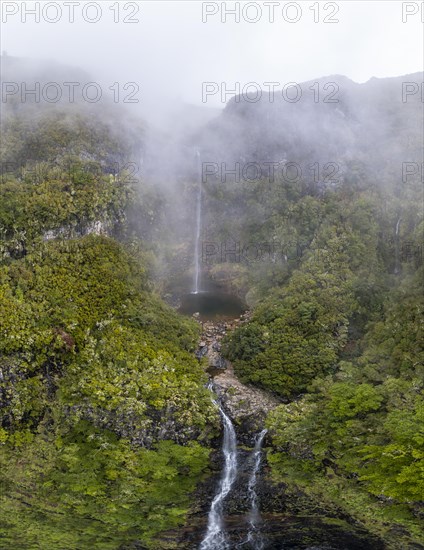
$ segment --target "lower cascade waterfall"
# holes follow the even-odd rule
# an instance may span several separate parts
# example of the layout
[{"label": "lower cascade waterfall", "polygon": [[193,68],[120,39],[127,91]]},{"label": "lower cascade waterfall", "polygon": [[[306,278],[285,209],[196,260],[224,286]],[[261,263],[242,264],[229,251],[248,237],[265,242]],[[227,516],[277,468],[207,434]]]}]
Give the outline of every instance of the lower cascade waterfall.
[{"label": "lower cascade waterfall", "polygon": [[230,419],[225,413],[220,405],[215,400],[214,402],[219,408],[223,422],[224,434],[222,448],[224,456],[224,467],[217,493],[212,502],[208,518],[208,525],[206,534],[200,546],[200,550],[224,550],[229,548],[226,538],[223,522],[223,503],[225,498],[228,494],[237,476],[237,442],[234,427]]},{"label": "lower cascade waterfall", "polygon": [[248,490],[251,506],[249,521],[250,527],[248,534],[247,541],[254,550],[262,550],[265,548],[264,543],[260,529],[260,525],[261,519],[257,499],[256,487],[257,477],[260,468],[262,456],[262,447],[264,438],[268,430],[264,429],[256,438],[253,454],[253,469],[248,484]]},{"label": "lower cascade waterfall", "polygon": [[[223,504],[237,477],[238,470],[237,465],[237,442],[235,430],[231,420],[217,401],[212,400],[219,409],[223,424],[224,433],[223,437],[222,450],[224,457],[224,466],[217,492],[211,504],[208,519],[207,530],[199,550],[229,550],[230,548],[225,529],[223,514]],[[249,524],[247,538],[240,546],[256,550],[263,550],[265,546],[260,527],[261,520],[256,489],[257,479],[261,464],[263,443],[267,430],[263,429],[256,437],[254,449],[252,455],[252,468],[247,487],[250,503]],[[213,387],[211,382],[208,387],[212,391]]]}]

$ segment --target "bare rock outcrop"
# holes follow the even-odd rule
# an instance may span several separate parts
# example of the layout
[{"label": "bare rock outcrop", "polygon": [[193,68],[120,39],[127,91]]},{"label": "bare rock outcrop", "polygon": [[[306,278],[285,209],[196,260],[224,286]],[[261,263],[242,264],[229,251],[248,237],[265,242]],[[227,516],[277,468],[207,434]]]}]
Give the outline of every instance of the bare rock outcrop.
[{"label": "bare rock outcrop", "polygon": [[229,331],[233,330],[239,325],[248,321],[251,314],[247,312],[237,319],[221,321],[210,321],[202,322],[202,334],[196,355],[200,361],[203,357],[207,357],[207,370],[213,379],[215,391],[223,406],[235,424],[238,437],[241,443],[250,446],[252,445],[252,439],[259,430],[263,429],[267,414],[280,403],[279,399],[264,390],[243,384],[235,375],[231,363],[224,358],[221,353],[221,340]]}]

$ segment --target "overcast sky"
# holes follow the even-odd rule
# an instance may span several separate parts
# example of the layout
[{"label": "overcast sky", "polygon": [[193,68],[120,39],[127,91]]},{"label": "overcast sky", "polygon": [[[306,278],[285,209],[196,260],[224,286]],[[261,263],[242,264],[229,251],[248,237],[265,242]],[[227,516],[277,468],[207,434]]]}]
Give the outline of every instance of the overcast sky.
[{"label": "overcast sky", "polygon": [[[275,2],[273,7],[263,2],[240,2],[240,22],[236,23],[233,15],[228,14],[225,22],[220,21],[224,14],[220,2],[178,1],[119,2],[119,13],[117,2],[100,1],[101,14],[94,2],[74,2],[74,23],[70,22],[70,8],[63,2],[38,2],[41,22],[35,23],[34,15],[22,13],[21,2],[2,1],[2,48],[10,55],[50,59],[84,68],[96,78],[102,77],[111,83],[137,82],[145,100],[179,99],[189,103],[202,104],[202,82],[208,82],[225,83],[229,91],[238,81],[241,86],[249,82],[299,82],[333,74],[343,74],[359,83],[373,77],[397,76],[423,70],[423,26],[420,13],[408,15],[406,22],[402,22],[402,9],[413,12],[421,8],[421,2],[371,1],[308,2]],[[208,106],[222,107],[220,94],[208,99]],[[46,22],[43,11],[49,3],[49,8],[44,13],[51,21],[59,17],[58,22]],[[202,21],[202,13],[207,9],[210,13],[206,22]],[[27,9],[34,9],[35,2],[26,2]],[[227,9],[234,8],[235,2],[226,2]],[[100,19],[96,22],[88,22],[84,19]],[[272,23],[271,9],[276,9]],[[125,17],[138,22],[124,22]],[[339,22],[325,23],[325,18]]]}]

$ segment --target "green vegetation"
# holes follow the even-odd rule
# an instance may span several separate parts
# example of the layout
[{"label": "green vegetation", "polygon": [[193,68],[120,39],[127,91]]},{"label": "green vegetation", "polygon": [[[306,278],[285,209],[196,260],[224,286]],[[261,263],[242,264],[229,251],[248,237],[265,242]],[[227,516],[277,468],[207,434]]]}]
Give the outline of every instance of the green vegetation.
[{"label": "green vegetation", "polygon": [[313,250],[301,269],[294,272],[288,285],[284,287],[263,305],[259,307],[252,323],[239,329],[232,335],[226,348],[227,355],[234,363],[236,371],[244,381],[252,382],[285,396],[290,396],[294,390],[301,391],[305,389],[312,378],[333,369],[337,359],[337,351],[341,349],[346,342],[348,316],[354,306],[351,290],[351,274],[343,267],[346,263],[343,252],[343,240],[335,235],[328,243],[326,250]]},{"label": "green vegetation", "polygon": [[[216,425],[216,414],[204,385],[206,379],[192,353],[198,334],[197,326],[181,318],[148,292],[145,272],[122,246],[107,237],[90,236],[79,239],[46,243],[33,252],[1,269],[0,311],[4,320],[1,341],[2,403],[2,481],[7,490],[2,502],[5,521],[1,537],[9,547],[34,548],[42,542],[44,548],[55,548],[56,543],[71,547],[116,548],[120,543],[135,540],[149,541],[153,535],[182,521],[189,502],[189,496],[208,461],[208,450],[193,439],[207,445],[209,425]],[[28,525],[29,535],[24,535],[23,525]],[[54,509],[61,510],[56,518]]]},{"label": "green vegetation", "polygon": [[[334,504],[384,538],[391,549],[410,548],[414,542],[424,543],[424,534],[420,525],[424,487],[424,384],[422,228],[418,207],[421,191],[414,183],[394,195],[371,188],[356,190],[343,186],[314,197],[301,194],[283,208],[301,210],[303,205],[306,218],[302,228],[303,215],[299,214],[290,229],[298,231],[297,239],[307,245],[297,258],[267,272],[260,267],[263,278],[254,290],[258,298],[251,321],[236,330],[225,339],[224,351],[242,380],[273,392],[286,401],[270,414],[268,424],[273,443],[269,456],[274,479],[298,486],[311,496]],[[289,228],[276,216],[268,229],[268,236],[278,232],[287,238]],[[395,226],[399,218],[401,238],[396,239]],[[392,539],[394,528],[399,533]]]},{"label": "green vegetation", "polygon": [[[383,320],[373,324],[367,335],[364,353],[352,362],[342,361],[336,373],[314,381],[306,395],[292,403],[280,406],[270,415],[269,422],[276,451],[270,456],[275,476],[280,479],[290,475],[302,486],[318,488],[325,498],[333,498],[351,514],[370,524],[371,529],[384,531],[384,522],[396,523],[410,530],[416,539],[422,543],[424,538],[420,525],[421,503],[424,486],[424,402],[423,395],[424,353],[422,336],[424,301],[421,290],[422,269],[415,275],[405,279],[398,290],[394,291],[386,303]],[[389,547],[399,548],[399,541],[394,540]]]},{"label": "green vegetation", "polygon": [[137,540],[158,547],[152,539],[160,531],[178,526],[184,519],[189,503],[189,497],[208,461],[208,451],[195,442],[183,447],[170,441],[159,442],[154,449],[133,448],[128,441],[106,430],[96,429],[91,423],[82,421],[65,433],[53,435],[51,426],[40,429],[38,434],[26,437],[25,442],[16,440],[13,448],[8,446],[1,452],[2,488],[6,495],[0,503],[2,518],[0,536],[2,547],[29,549],[44,548],[49,549],[64,548],[68,549],[91,548],[102,550],[118,548],[122,544],[130,544]]},{"label": "green vegetation", "polygon": [[[190,495],[208,467],[208,443],[220,422],[205,386],[206,378],[193,353],[199,334],[197,324],[180,316],[157,297],[149,281],[152,266],[149,245],[135,239],[129,214],[138,200],[138,216],[150,211],[154,201],[147,192],[140,196],[128,182],[103,172],[101,163],[73,159],[71,170],[65,170],[68,155],[56,162],[37,163],[36,177],[17,171],[3,176],[1,192],[4,199],[0,210],[3,262],[0,271],[0,315],[3,323],[0,338],[0,477],[2,488],[0,534],[0,547],[15,549],[97,548],[101,550],[131,547],[137,542],[158,549],[157,534],[183,523],[190,504]],[[49,131],[56,129],[64,140],[63,128],[52,124]],[[102,235],[96,235],[95,223],[100,221]],[[56,142],[48,132],[48,144]],[[69,142],[78,139],[70,133]],[[122,243],[110,237],[120,236]]]},{"label": "green vegetation", "polygon": [[[27,252],[27,247],[40,242],[45,238],[50,238],[61,235],[67,237],[80,235],[95,227],[96,221],[100,229],[112,231],[117,229],[124,219],[125,208],[128,203],[131,190],[123,185],[118,185],[108,176],[101,174],[96,176],[86,170],[87,165],[75,160],[68,172],[61,168],[54,169],[38,164],[35,173],[27,173],[23,181],[13,176],[6,177],[1,186],[2,201],[0,214],[2,223],[1,248],[4,257],[18,257]],[[33,181],[34,177],[40,178],[38,182]]]},{"label": "green vegetation", "polygon": [[[193,211],[189,206],[198,187],[190,177],[163,193],[142,181],[134,182],[130,162],[141,156],[143,129],[135,120],[128,126],[120,112],[103,107],[97,114],[80,106],[44,107],[14,103],[9,106],[2,121],[2,176],[0,184],[0,458],[0,547],[12,550],[47,550],[167,548],[164,532],[184,524],[194,489],[207,473],[211,440],[217,433],[220,419],[205,387],[206,375],[193,354],[199,335],[199,324],[181,317],[159,299],[157,288],[169,290],[175,266],[180,283],[190,275],[187,260],[192,237]],[[210,242],[265,246],[262,257],[210,266],[208,273],[244,297],[253,309],[251,320],[224,338],[223,349],[241,380],[274,393],[282,402],[267,420],[272,443],[268,456],[273,479],[288,484],[287,494],[297,495],[299,486],[312,503],[361,523],[395,550],[413,549],[424,542],[422,527],[424,483],[424,378],[422,264],[422,183],[417,176],[397,184],[396,161],[386,163],[384,146],[378,152],[366,141],[339,161],[344,173],[337,185],[313,184],[307,179],[204,184],[203,222]],[[260,119],[250,125],[247,110],[239,119],[251,126],[245,143],[265,159],[280,158],[285,140],[301,166],[310,165],[312,153],[281,124],[273,149],[267,150]],[[406,135],[415,110],[406,117],[393,107],[387,116],[394,116],[389,140]],[[420,140],[412,135],[417,151]]]}]

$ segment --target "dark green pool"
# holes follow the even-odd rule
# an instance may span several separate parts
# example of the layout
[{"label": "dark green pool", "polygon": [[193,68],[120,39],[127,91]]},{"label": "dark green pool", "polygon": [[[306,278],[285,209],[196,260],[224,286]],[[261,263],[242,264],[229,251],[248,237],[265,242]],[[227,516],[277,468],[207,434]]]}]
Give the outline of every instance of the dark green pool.
[{"label": "dark green pool", "polygon": [[245,305],[237,296],[217,291],[199,291],[201,292],[187,294],[182,297],[181,304],[179,311],[184,314],[191,315],[195,313],[199,313],[199,318],[203,320],[227,319],[239,317],[246,309]]}]

